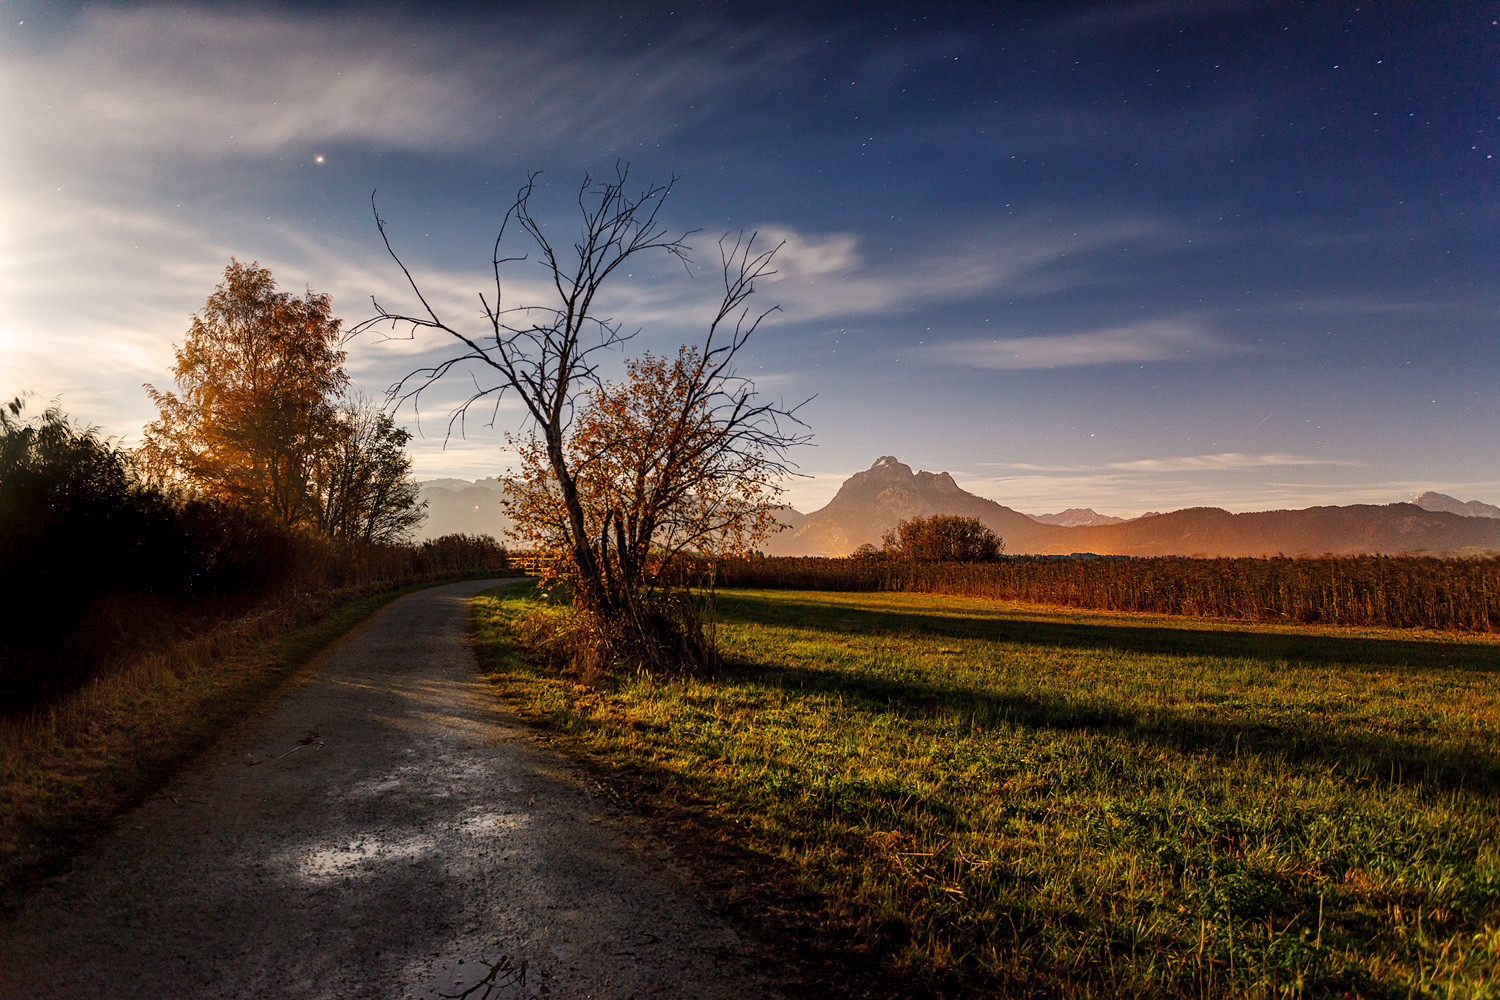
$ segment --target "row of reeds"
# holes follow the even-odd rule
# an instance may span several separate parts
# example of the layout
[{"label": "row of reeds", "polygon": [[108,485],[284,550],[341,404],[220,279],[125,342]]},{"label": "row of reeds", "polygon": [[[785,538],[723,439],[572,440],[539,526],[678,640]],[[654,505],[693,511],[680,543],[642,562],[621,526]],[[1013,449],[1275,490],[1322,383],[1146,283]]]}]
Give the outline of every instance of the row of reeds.
[{"label": "row of reeds", "polygon": [[1056,558],[1020,556],[979,564],[932,563],[856,558],[737,557],[684,565],[684,580],[721,586],[844,591],[900,591],[1009,600],[1106,610],[1220,618],[1484,632],[1500,631],[1500,558],[1463,559],[1393,556],[1290,558]]}]

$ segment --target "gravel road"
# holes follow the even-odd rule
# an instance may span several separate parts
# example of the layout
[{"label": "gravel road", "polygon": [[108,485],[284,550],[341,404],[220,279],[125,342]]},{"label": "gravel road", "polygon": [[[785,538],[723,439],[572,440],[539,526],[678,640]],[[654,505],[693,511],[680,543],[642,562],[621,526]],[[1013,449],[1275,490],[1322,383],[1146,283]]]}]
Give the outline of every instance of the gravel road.
[{"label": "gravel road", "polygon": [[760,949],[712,916],[666,844],[592,795],[588,785],[560,754],[535,740],[480,679],[467,639],[469,598],[500,581],[477,581],[424,590],[395,601],[320,656],[270,707],[228,733],[216,749],[155,798],[123,817],[116,830],[60,878],[50,881],[0,933],[0,997],[430,998],[478,987],[494,962],[496,984],[516,980],[523,962],[526,980],[491,990],[490,996],[733,998],[778,996]]}]

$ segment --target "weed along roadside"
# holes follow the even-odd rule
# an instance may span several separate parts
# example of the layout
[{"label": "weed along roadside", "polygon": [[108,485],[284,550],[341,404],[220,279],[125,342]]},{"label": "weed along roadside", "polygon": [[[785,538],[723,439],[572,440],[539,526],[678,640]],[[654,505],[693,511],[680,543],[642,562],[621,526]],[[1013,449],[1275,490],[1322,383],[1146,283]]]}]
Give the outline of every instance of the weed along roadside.
[{"label": "weed along roadside", "polygon": [[718,593],[716,626],[722,661],[715,671],[626,671],[586,681],[527,658],[507,624],[538,605],[524,586],[479,597],[474,618],[481,662],[515,706],[618,791],[687,837],[710,886],[732,912],[809,960],[860,964],[911,993],[1095,996],[1487,996],[1500,972],[1500,648],[1493,636],[1193,620],[1020,605],[932,595],[738,590]]},{"label": "weed along roadside", "polygon": [[265,609],[251,617],[228,621],[198,636],[142,656],[35,711],[0,720],[0,907],[11,912],[28,889],[66,863],[129,807],[155,792],[179,769],[294,676],[314,656],[397,597],[452,580],[442,579],[373,593],[311,596]]}]

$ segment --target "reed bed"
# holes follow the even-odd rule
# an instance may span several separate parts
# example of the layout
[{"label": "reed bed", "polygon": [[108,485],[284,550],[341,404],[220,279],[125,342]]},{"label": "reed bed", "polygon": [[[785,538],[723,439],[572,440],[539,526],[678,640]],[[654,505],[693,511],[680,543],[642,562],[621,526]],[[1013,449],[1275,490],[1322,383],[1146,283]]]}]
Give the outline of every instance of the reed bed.
[{"label": "reed bed", "polygon": [[863,592],[886,591],[974,597],[1103,610],[1215,618],[1488,633],[1500,629],[1500,558],[1462,559],[1386,556],[1296,558],[1080,557],[1017,556],[980,564],[919,563],[869,558],[736,557],[684,566],[684,579],[727,587]]}]

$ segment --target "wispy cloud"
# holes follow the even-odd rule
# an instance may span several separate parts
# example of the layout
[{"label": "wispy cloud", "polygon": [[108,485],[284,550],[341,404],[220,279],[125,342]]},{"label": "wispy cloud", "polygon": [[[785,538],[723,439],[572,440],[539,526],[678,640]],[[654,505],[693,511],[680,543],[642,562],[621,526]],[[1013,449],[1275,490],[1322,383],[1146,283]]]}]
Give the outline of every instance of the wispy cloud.
[{"label": "wispy cloud", "polygon": [[1015,470],[1021,472],[1048,473],[1073,473],[1087,471],[1089,467],[1073,465],[1069,466],[1046,465],[1018,462],[978,462],[975,467],[984,468],[999,468]]},{"label": "wispy cloud", "polygon": [[[516,452],[505,447],[500,436],[445,437],[440,434],[414,438],[406,447],[413,460],[413,475],[419,479],[443,478],[447,477],[474,480],[498,475],[517,467],[519,459]],[[411,421],[401,421],[410,427]]]},{"label": "wispy cloud", "polygon": [[782,35],[736,31],[702,18],[643,47],[614,44],[591,24],[548,21],[544,28],[524,12],[496,15],[480,35],[424,18],[421,31],[405,31],[398,16],[378,19],[174,8],[89,10],[65,36],[12,46],[0,63],[0,85],[6,94],[0,120],[12,142],[41,141],[52,151],[87,149],[211,159],[274,155],[291,149],[353,142],[416,152],[483,149],[498,139],[514,143],[636,144],[689,122],[714,120],[721,100],[740,99],[746,84],[762,82],[812,42]]},{"label": "wispy cloud", "polygon": [[1377,482],[1352,484],[1304,483],[1264,483],[1229,485],[1192,479],[1166,478],[1146,484],[1136,477],[1099,475],[995,477],[967,478],[957,473],[956,478],[963,488],[1026,513],[1034,514],[1084,506],[1112,516],[1133,517],[1150,510],[1161,512],[1199,506],[1219,507],[1237,512],[1357,503],[1383,504],[1403,501],[1411,495],[1409,486]]},{"label": "wispy cloud", "polygon": [[1500,315],[1500,310],[1491,305],[1479,306],[1471,300],[1445,298],[1403,299],[1381,296],[1355,296],[1291,297],[1273,307],[1281,311],[1331,316],[1368,316],[1387,315],[1410,316],[1449,315],[1468,315],[1493,319]]},{"label": "wispy cloud", "polygon": [[1160,475],[1147,478],[1138,470],[1002,476],[967,476],[958,471],[954,476],[963,488],[1028,514],[1085,506],[1113,516],[1132,517],[1151,509],[1159,512],[1199,506],[1214,506],[1237,512],[1365,503],[1384,504],[1404,501],[1428,488],[1468,498],[1495,498],[1500,487],[1495,483],[1466,484],[1445,489],[1438,485],[1397,480],[1360,482],[1274,481],[1261,482],[1196,475]]},{"label": "wispy cloud", "polygon": [[1042,26],[1041,31],[1044,37],[1061,39],[1080,36],[1110,43],[1114,42],[1121,32],[1139,25],[1166,22],[1181,24],[1185,19],[1204,20],[1225,16],[1253,6],[1248,0],[1211,0],[1186,7],[1172,0],[1147,0],[1142,2],[1081,8]]},{"label": "wispy cloud", "polygon": [[474,109],[475,96],[455,93],[452,84],[423,70],[420,50],[379,38],[373,29],[334,25],[332,21],[157,8],[125,12],[98,10],[85,15],[79,29],[57,44],[9,53],[0,80],[10,96],[4,121],[10,133],[39,136],[56,153],[77,146],[93,152],[150,151],[198,157],[266,155],[299,143],[332,144],[354,140],[412,149],[459,139],[461,117]]},{"label": "wispy cloud", "polygon": [[[1070,223],[1050,223],[1038,218],[994,222],[948,238],[887,253],[873,253],[859,234],[847,232],[810,232],[779,224],[762,225],[755,233],[757,249],[776,249],[773,274],[760,281],[751,309],[781,306],[773,322],[848,320],[934,303],[949,304],[976,297],[1047,295],[1096,280],[1088,265],[1091,255],[1130,243],[1138,245],[1158,241],[1166,227],[1153,219],[1122,217]],[[702,330],[723,291],[717,272],[719,258],[712,239],[702,234],[694,239],[696,280],[686,280],[680,269],[669,268],[656,277],[616,280],[601,294],[600,314],[627,317],[629,322],[676,337]],[[512,283],[507,290],[507,302],[543,301],[549,293],[543,285]]]},{"label": "wispy cloud", "polygon": [[859,236],[848,233],[810,233],[775,224],[761,228],[760,237],[783,245],[777,257],[777,275],[766,282],[767,291],[783,304],[788,317],[803,320],[869,315],[925,303],[949,302],[982,295],[1041,296],[1099,281],[1090,266],[1096,255],[1126,245],[1155,246],[1168,236],[1170,227],[1158,219],[1124,216],[1069,221],[1033,216],[1027,218],[988,220],[951,237],[895,252],[878,253],[868,250]]},{"label": "wispy cloud", "polygon": [[1347,461],[1315,458],[1288,454],[1267,454],[1219,453],[1156,459],[1144,459],[1110,464],[1109,468],[1122,471],[1145,472],[1175,472],[1198,471],[1213,472],[1281,466],[1311,466],[1318,465],[1355,466],[1360,463]]},{"label": "wispy cloud", "polygon": [[1186,318],[1148,322],[1073,333],[946,342],[934,346],[929,356],[936,362],[988,369],[1019,370],[1107,364],[1155,362],[1224,355],[1234,350],[1199,324]]}]

